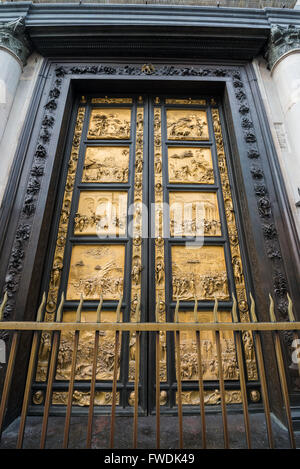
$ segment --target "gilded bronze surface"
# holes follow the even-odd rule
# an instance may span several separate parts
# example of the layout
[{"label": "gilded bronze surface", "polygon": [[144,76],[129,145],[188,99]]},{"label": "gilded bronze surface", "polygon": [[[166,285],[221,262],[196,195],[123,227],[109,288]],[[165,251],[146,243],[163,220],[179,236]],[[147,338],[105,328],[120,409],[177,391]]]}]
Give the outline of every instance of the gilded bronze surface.
[{"label": "gilded bronze surface", "polygon": [[[79,107],[77,115],[75,128],[72,143],[72,147],[69,159],[67,177],[59,223],[57,238],[47,298],[46,308],[44,321],[54,321],[58,298],[58,294],[63,266],[63,261],[68,227],[76,173],[82,131],[86,111],[84,107]],[[36,376],[36,381],[45,381],[46,377],[48,362],[50,356],[51,340],[51,333],[42,332]]]},{"label": "gilded bronze surface", "polygon": [[77,212],[74,218],[74,234],[77,235],[120,236],[125,236],[126,230],[127,206],[127,192],[115,191],[81,191],[80,194]]},{"label": "gilded bronze surface", "polygon": [[194,301],[195,297],[199,300],[229,300],[227,274],[223,247],[219,246],[185,247],[187,246],[171,246],[172,270],[173,299]]},{"label": "gilded bronze surface", "polygon": [[88,131],[88,135],[87,135],[89,139],[129,139],[130,137],[131,109],[123,108],[94,108],[91,113]]},{"label": "gilded bronze surface", "polygon": [[179,104],[196,105],[200,105],[204,106],[206,105],[206,101],[205,99],[201,99],[183,98],[166,98],[165,101],[166,104]]},{"label": "gilded bronze surface", "polygon": [[[199,391],[183,391],[182,394],[182,405],[200,405],[200,400]],[[221,395],[220,390],[216,389],[213,391],[204,391],[204,405],[219,405],[221,402]],[[242,398],[241,391],[237,390],[229,390],[231,391],[225,390],[225,400],[226,404],[237,404],[242,403]],[[177,401],[177,392],[176,394],[176,403]]]},{"label": "gilded bronze surface", "polygon": [[166,111],[167,119],[167,136],[169,140],[208,140],[209,138],[207,119],[206,111],[202,110],[188,109],[169,109]]},{"label": "gilded bronze surface", "polygon": [[[182,380],[198,380],[198,370],[197,349],[195,333],[187,331],[181,331],[180,336],[181,375]],[[200,335],[200,342],[203,376],[203,380],[216,380],[219,378],[217,352],[213,331],[202,331]],[[238,379],[239,375],[236,357],[233,331],[221,331],[220,338],[222,354],[222,366],[224,379],[229,380],[234,380]],[[194,311],[183,311],[179,313],[179,322],[194,322]],[[202,311],[198,313],[198,322],[213,322],[213,313]],[[218,318],[219,322],[232,322],[231,312],[218,312]]]},{"label": "gilded bronze surface", "polygon": [[[111,380],[113,376],[114,354],[114,345],[115,335],[114,331],[100,331],[100,345],[98,350],[96,378],[99,380]],[[90,380],[92,375],[92,368],[94,348],[94,344],[95,332],[81,331],[80,334],[77,355],[75,380]],[[70,331],[61,333],[57,363],[56,380],[69,380],[70,378],[74,338],[74,333]],[[101,323],[116,322],[116,312],[112,311],[101,311]],[[96,312],[90,311],[83,311],[81,315],[81,322],[96,322]],[[63,322],[75,322],[76,316],[76,311],[63,313]],[[118,359],[118,371],[120,362],[120,353]]]},{"label": "gilded bronze surface", "polygon": [[[163,175],[162,171],[163,167],[162,148],[162,134],[161,111],[161,107],[154,107],[154,174],[155,196],[155,279],[156,301],[156,309],[158,312],[158,319],[161,323],[166,321],[165,294],[165,268],[164,259],[163,218],[164,216],[163,211],[164,207],[163,202]],[[167,380],[167,351],[166,332],[160,332],[160,378],[163,382]],[[160,100],[156,100],[157,105]]]},{"label": "gilded bronze surface", "polygon": [[[229,180],[227,165],[223,141],[222,130],[220,121],[219,110],[216,108],[212,109],[213,125],[216,141],[218,164],[220,175],[225,208],[225,214],[229,236],[232,266],[233,271],[240,318],[242,322],[249,322],[250,320],[245,281],[244,276],[238,236]],[[249,380],[256,380],[258,377],[252,335],[248,331],[243,334],[243,339],[246,362],[247,374]]]},{"label": "gilded bronze surface", "polygon": [[110,98],[106,96],[105,97],[97,98],[92,98],[91,101],[92,104],[132,104],[132,98]]},{"label": "gilded bronze surface", "polygon": [[[143,173],[143,160],[144,138],[144,108],[139,106],[137,109],[136,126],[135,159],[134,192],[134,201],[133,232],[132,258],[131,271],[131,300],[130,319],[133,321],[139,321],[141,317],[137,317],[137,309],[142,293],[141,289],[142,259],[142,211],[142,207],[143,193],[142,189]],[[134,381],[135,373],[136,333],[131,333],[129,341],[129,366],[128,377],[129,381]]]},{"label": "gilded bronze surface", "polygon": [[210,148],[180,147],[168,147],[168,162],[169,182],[179,184],[183,183],[188,184],[192,183],[195,184],[214,184],[214,179],[213,166],[211,152]]},{"label": "gilded bronze surface", "polygon": [[99,300],[101,293],[104,300],[119,300],[120,296],[123,292],[125,249],[125,245],[93,244],[88,245],[77,245],[73,246],[72,251],[67,289],[66,300],[79,300],[82,293],[84,299]]},{"label": "gilded bronze surface", "polygon": [[[90,405],[90,392],[84,392],[76,390],[73,393],[72,405],[78,406],[82,407]],[[112,392],[96,391],[95,394],[94,405],[105,406],[105,405],[110,406],[112,403]],[[68,396],[68,392],[53,392],[52,399],[52,405],[67,405]],[[116,404],[119,405],[119,393],[116,393]]]},{"label": "gilded bronze surface", "polygon": [[128,183],[129,161],[129,146],[87,146],[86,151],[82,178],[82,182],[87,183]]},{"label": "gilded bronze surface", "polygon": [[219,214],[218,203],[216,193],[208,192],[194,192],[170,191],[169,194],[171,236],[221,236],[221,226]]}]

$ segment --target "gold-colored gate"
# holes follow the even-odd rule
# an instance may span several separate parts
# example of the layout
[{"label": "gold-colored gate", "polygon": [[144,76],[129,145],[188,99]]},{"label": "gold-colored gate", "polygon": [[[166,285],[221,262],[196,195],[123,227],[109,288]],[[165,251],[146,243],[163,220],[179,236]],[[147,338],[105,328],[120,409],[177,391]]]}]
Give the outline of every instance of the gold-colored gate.
[{"label": "gold-colored gate", "polygon": [[[101,308],[101,322],[158,321],[162,323],[177,321],[189,323],[196,318],[200,322],[210,322],[215,299],[219,304],[218,320],[223,323],[232,322],[231,308],[234,294],[237,299],[237,309],[241,323],[249,321],[245,266],[242,257],[241,239],[237,229],[237,220],[228,154],[223,134],[221,108],[214,97],[189,98],[157,96],[103,97],[82,97],[78,105],[74,133],[67,151],[52,238],[51,269],[45,277],[43,289],[47,291],[45,322],[54,321],[60,296],[65,295],[62,322],[76,322],[76,311],[80,310],[81,322],[95,322]],[[199,373],[197,340],[191,330],[183,331],[179,346],[173,334],[161,329],[158,350],[155,336],[127,331],[121,334],[117,349],[111,330],[101,330],[101,346],[96,357],[95,380],[95,405],[110,406],[115,398],[119,409],[134,406],[136,392],[134,381],[137,366],[141,367],[139,403],[141,410],[149,413],[157,404],[155,390],[156,354],[160,356],[160,401],[172,409],[179,404],[174,384],[176,380],[176,365],[180,353],[182,390],[180,394],[181,404],[192,406],[198,402],[197,382]],[[76,335],[72,330],[62,332],[56,360],[51,404],[58,407],[68,405],[68,388],[70,380],[74,381],[75,403],[82,408],[90,403],[89,382],[92,378],[93,369],[91,365],[94,354],[94,332],[87,329]],[[214,386],[220,377],[219,361],[222,356],[222,375],[230,384],[226,392],[227,402],[242,403],[234,332],[223,330],[220,335],[219,349],[211,331],[204,331],[201,336],[202,374],[206,402],[216,404],[219,399]],[[32,398],[33,407],[43,408],[54,336],[49,330],[42,333]],[[247,380],[259,387],[255,353],[251,331],[245,330],[242,335],[244,360]],[[116,392],[112,392],[115,359],[119,363]],[[76,362],[72,359],[75,346],[77,351]],[[140,352],[137,364],[136,355],[137,346]]]}]

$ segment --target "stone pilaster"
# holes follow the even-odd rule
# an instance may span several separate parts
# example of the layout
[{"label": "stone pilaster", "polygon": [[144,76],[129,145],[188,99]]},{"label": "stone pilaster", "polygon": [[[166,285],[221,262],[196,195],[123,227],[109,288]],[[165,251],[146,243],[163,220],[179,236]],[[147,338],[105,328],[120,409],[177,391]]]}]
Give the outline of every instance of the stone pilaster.
[{"label": "stone pilaster", "polygon": [[267,59],[269,68],[271,72],[270,77],[275,87],[274,91],[280,103],[282,111],[282,123],[279,116],[274,116],[274,120],[284,128],[285,128],[287,140],[285,147],[285,165],[289,173],[289,179],[292,186],[288,190],[294,194],[293,211],[297,210],[296,223],[299,229],[300,221],[300,208],[298,204],[299,197],[298,195],[300,176],[300,144],[299,133],[300,111],[300,28],[290,25],[285,27],[274,25],[271,30],[270,38],[265,58]]},{"label": "stone pilaster", "polygon": [[30,46],[25,34],[25,26],[23,18],[19,18],[13,21],[5,23],[0,23],[0,142],[3,136],[10,113],[23,67],[31,51]]}]

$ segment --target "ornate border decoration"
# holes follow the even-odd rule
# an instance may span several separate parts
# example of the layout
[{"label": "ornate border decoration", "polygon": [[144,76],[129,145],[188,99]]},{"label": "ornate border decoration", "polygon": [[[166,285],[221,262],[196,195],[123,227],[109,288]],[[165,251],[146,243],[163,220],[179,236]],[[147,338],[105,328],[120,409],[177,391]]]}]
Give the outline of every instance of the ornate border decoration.
[{"label": "ornate border decoration", "polygon": [[[227,223],[227,227],[229,235],[229,241],[234,280],[237,296],[238,307],[240,314],[240,318],[241,322],[250,322],[249,310],[247,300],[247,295],[242,262],[235,216],[232,201],[231,192],[224,146],[219,112],[218,108],[212,108],[213,125],[216,142],[217,154],[222,190],[225,207],[225,214]],[[257,380],[258,376],[252,335],[244,331],[243,339],[248,380]]]},{"label": "ornate border decoration", "polygon": [[[134,205],[133,232],[132,255],[131,288],[131,297],[130,320],[133,321],[140,321],[140,317],[136,317],[137,307],[141,297],[141,273],[143,268],[142,263],[142,235],[143,229],[142,225],[143,217],[142,209],[143,195],[143,160],[144,138],[144,107],[138,107],[136,111],[136,122],[135,153],[135,163],[134,186]],[[135,346],[136,342],[135,333],[130,334],[129,353],[129,360],[128,381],[134,381],[135,377]]]},{"label": "ornate border decoration", "polygon": [[[85,114],[85,107],[79,107],[78,110],[75,128],[72,142],[72,146],[68,163],[68,170],[60,217],[54,254],[47,297],[44,321],[48,322],[55,321],[55,316],[58,300],[58,296],[60,285],[61,275],[63,267],[65,247],[68,228],[70,220],[70,215],[73,193],[75,179],[79,154],[79,150]],[[49,362],[48,360],[51,347],[51,334],[43,332],[41,336],[41,341],[38,358],[38,362],[36,376],[36,381],[45,381]],[[43,369],[44,362],[47,362],[46,369]]]},{"label": "ornate border decoration", "polygon": [[[166,322],[165,293],[165,270],[164,247],[165,242],[163,237],[164,229],[164,214],[163,209],[164,205],[163,194],[163,180],[162,167],[163,163],[162,152],[162,124],[161,107],[155,106],[154,109],[154,185],[155,219],[155,279],[156,301],[156,305],[158,305],[158,318],[155,319],[161,322]],[[167,379],[166,345],[166,332],[160,332],[160,345],[161,349],[160,368],[160,379],[164,383]],[[155,100],[155,104],[159,105],[159,99],[158,96]]]},{"label": "ornate border decoration", "polygon": [[[55,122],[55,115],[57,107],[57,103],[61,92],[62,80],[59,76],[55,75],[51,87],[44,109],[44,114],[42,119],[42,123],[38,139],[36,145],[29,177],[27,183],[22,210],[18,222],[15,238],[8,265],[7,272],[5,279],[4,289],[7,293],[9,298],[4,312],[4,319],[10,319],[14,310],[15,298],[21,278],[26,251],[30,236],[35,212],[45,170],[45,166],[48,155],[48,149],[52,133],[51,130]],[[0,331],[0,338],[7,340],[8,338],[6,331]]]},{"label": "ornate border decoration", "polygon": [[[113,66],[106,64],[87,66],[59,66],[55,68],[55,75],[45,108],[45,112],[28,182],[22,212],[18,224],[8,267],[4,288],[8,292],[9,300],[5,310],[4,319],[10,319],[14,306],[14,297],[18,289],[24,262],[26,249],[30,235],[36,205],[39,194],[47,154],[47,150],[51,137],[51,129],[55,121],[55,113],[63,79],[67,76],[78,75],[87,75],[108,76],[112,75],[129,76],[144,76],[148,75],[159,76],[231,77],[239,109],[241,126],[244,133],[244,140],[248,147],[247,156],[251,161],[256,161],[249,168],[249,173],[254,182],[253,187],[257,200],[258,215],[262,220],[262,228],[267,255],[273,267],[273,287],[277,303],[282,319],[287,318],[287,302],[285,298],[288,288],[278,238],[267,188],[264,179],[264,174],[260,164],[260,156],[244,85],[242,79],[240,69],[231,67],[206,67],[159,65],[146,70],[138,64],[131,65]],[[6,332],[0,332],[0,338],[7,338]]]}]

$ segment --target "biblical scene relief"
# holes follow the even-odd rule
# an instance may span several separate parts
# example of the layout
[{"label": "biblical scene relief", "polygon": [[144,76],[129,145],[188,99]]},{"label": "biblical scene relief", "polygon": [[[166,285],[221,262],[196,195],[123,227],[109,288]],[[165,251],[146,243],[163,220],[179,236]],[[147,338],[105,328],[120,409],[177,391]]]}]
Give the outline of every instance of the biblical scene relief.
[{"label": "biblical scene relief", "polygon": [[[196,338],[194,331],[181,331],[180,336],[181,370],[181,376],[182,380],[199,380]],[[203,380],[217,380],[219,376],[217,353],[213,331],[201,331],[200,342],[203,376]],[[222,367],[224,379],[233,380],[238,379],[239,375],[235,349],[233,331],[221,331],[220,336],[222,359]],[[194,322],[194,311],[187,311],[185,312],[179,312],[179,322]],[[198,322],[213,322],[213,312],[201,312],[198,312]],[[218,318],[219,322],[232,322],[230,312],[218,312]]]},{"label": "biblical scene relief", "polygon": [[67,300],[79,300],[82,292],[84,299],[95,300],[99,300],[101,293],[104,300],[119,300],[120,296],[123,292],[124,265],[125,249],[125,245],[101,245],[75,245],[72,250],[69,276],[67,290]]},{"label": "biblical scene relief", "polygon": [[213,164],[212,163],[211,150],[208,148],[182,147],[168,147],[168,160],[169,182],[178,184],[182,183],[205,184],[213,184],[214,182]]},{"label": "biblical scene relief", "polygon": [[127,192],[107,191],[81,191],[79,201],[78,210],[74,218],[74,235],[125,236],[126,232],[127,200]]},{"label": "biblical scene relief", "polygon": [[129,151],[129,147],[115,146],[105,146],[101,147],[95,146],[91,146],[86,148],[82,180],[82,182],[89,183],[128,183]]},{"label": "biblical scene relief", "polygon": [[[97,362],[97,369],[96,378],[99,380],[110,380],[113,378],[114,356],[114,351],[115,331],[100,331],[100,335]],[[81,331],[79,341],[77,355],[75,379],[80,380],[90,380],[92,376],[92,369],[94,349],[95,332],[91,331]],[[59,351],[57,361],[56,380],[69,380],[71,371],[72,358],[74,339],[74,331],[61,332]],[[101,323],[116,322],[116,312],[112,311],[101,311]],[[81,317],[81,322],[96,322],[96,312],[90,311],[83,311]],[[64,312],[63,317],[63,322],[75,322],[76,312]],[[120,367],[120,356],[118,356],[118,371]]]},{"label": "biblical scene relief", "polygon": [[92,109],[90,120],[88,132],[88,139],[130,139],[130,133],[131,109],[103,108]]},{"label": "biblical scene relief", "polygon": [[167,117],[167,136],[169,140],[209,140],[207,118],[206,111],[202,110],[186,109],[170,109],[166,111]]},{"label": "biblical scene relief", "polygon": [[[90,405],[90,392],[84,392],[76,390],[73,393],[72,405],[84,407]],[[99,405],[103,406],[112,404],[112,392],[96,391],[95,393],[94,404],[95,406]],[[52,404],[57,405],[67,405],[68,399],[68,392],[53,392],[52,399]],[[119,405],[119,393],[116,393],[116,404]]]},{"label": "biblical scene relief", "polygon": [[[216,389],[212,391],[204,391],[204,405],[217,405],[221,404],[221,395],[220,390]],[[183,405],[200,405],[200,400],[199,391],[188,391],[186,392],[182,392],[181,396]],[[242,403],[242,398],[241,391],[237,390],[230,391],[226,390],[225,393],[225,404],[237,404]],[[176,395],[176,402],[178,402],[177,397],[177,392]]]},{"label": "biblical scene relief", "polygon": [[172,246],[171,250],[172,260],[172,273],[173,299],[192,301],[197,297],[198,300],[228,300],[229,298],[226,266],[223,247],[219,246],[207,246],[188,248],[184,246]]},{"label": "biblical scene relief", "polygon": [[221,236],[221,225],[219,215],[218,205],[216,193],[200,192],[185,192],[178,191],[169,193],[171,236]]}]

